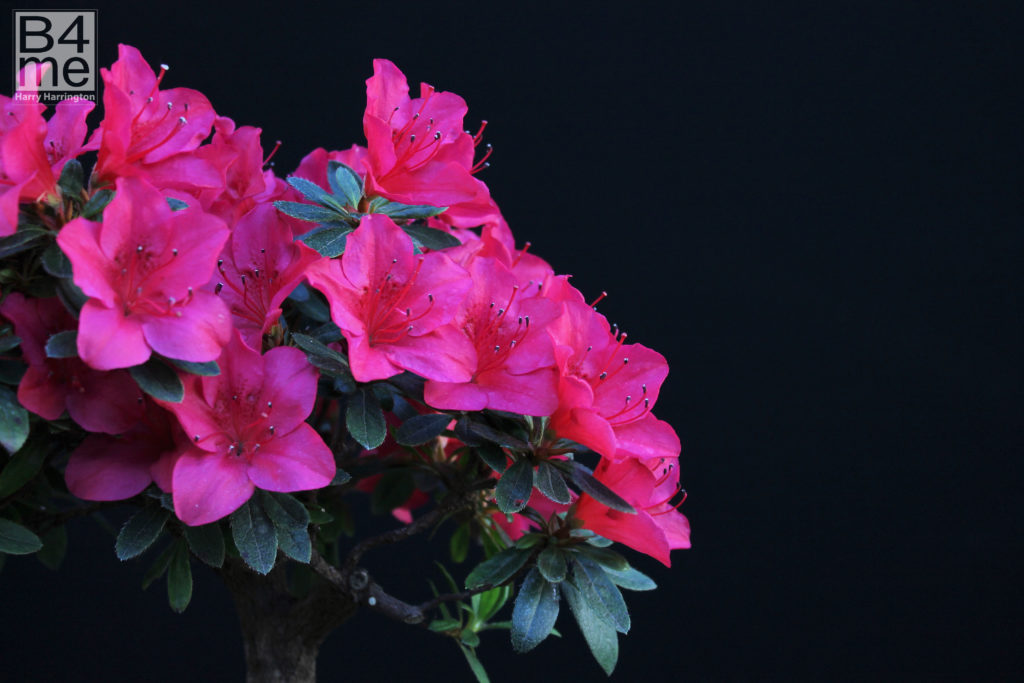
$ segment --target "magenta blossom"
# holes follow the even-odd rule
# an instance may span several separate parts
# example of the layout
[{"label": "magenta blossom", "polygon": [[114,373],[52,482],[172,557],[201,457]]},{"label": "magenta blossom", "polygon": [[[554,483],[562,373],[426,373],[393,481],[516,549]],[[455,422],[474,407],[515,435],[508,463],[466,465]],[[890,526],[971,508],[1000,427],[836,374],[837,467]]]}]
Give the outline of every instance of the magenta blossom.
[{"label": "magenta blossom", "polygon": [[19,293],[11,293],[6,297],[0,310],[14,325],[16,334],[20,337],[23,355],[29,366],[18,387],[18,400],[26,408],[48,420],[57,420],[66,409],[71,418],[88,431],[117,434],[125,431],[143,416],[143,394],[125,369],[106,372],[95,370],[77,358],[48,358],[45,351],[45,344],[52,334],[75,329],[76,322],[59,299],[27,299]]},{"label": "magenta blossom", "polygon": [[378,214],[364,216],[359,227],[348,236],[346,249],[340,259],[322,261],[309,268],[308,281],[325,294],[330,304],[332,318],[348,341],[351,369],[356,380],[362,382],[387,378],[407,370],[426,378],[447,381],[463,381],[470,378],[474,351],[463,334],[449,324],[471,283],[468,273],[442,252],[415,255],[412,240],[388,217]]},{"label": "magenta blossom", "polygon": [[313,409],[317,388],[317,374],[302,352],[292,347],[277,347],[262,355],[247,346],[236,332],[218,360],[222,374],[208,377],[184,375],[185,397],[181,403],[162,403],[177,417],[192,443],[181,452],[173,468],[172,487],[175,512],[188,525],[202,525],[226,516],[248,500],[257,487],[268,491],[289,492],[325,487],[333,479],[336,469],[331,451],[312,427],[303,421]]},{"label": "magenta blossom", "polygon": [[198,362],[214,360],[229,337],[231,324],[227,308],[214,294],[198,290],[211,278],[219,252],[230,234],[221,220],[194,207],[172,212],[161,192],[139,178],[120,178],[115,198],[105,210],[102,224],[77,217],[60,231],[57,241],[72,263],[75,282],[89,298],[81,312],[78,339],[78,355],[95,369],[125,368],[145,362],[154,350],[167,357]]}]

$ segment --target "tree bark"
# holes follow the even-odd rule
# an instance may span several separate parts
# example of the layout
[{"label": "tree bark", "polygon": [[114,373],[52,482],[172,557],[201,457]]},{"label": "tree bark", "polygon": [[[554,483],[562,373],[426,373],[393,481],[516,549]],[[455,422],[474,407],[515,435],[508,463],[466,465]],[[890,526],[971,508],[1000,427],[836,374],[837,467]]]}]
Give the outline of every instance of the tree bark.
[{"label": "tree bark", "polygon": [[316,663],[319,647],[330,632],[355,614],[357,605],[336,589],[315,577],[314,586],[306,596],[300,599],[289,594],[283,562],[265,577],[255,573],[239,560],[229,558],[220,572],[233,597],[240,620],[247,668],[247,683],[316,683]]}]

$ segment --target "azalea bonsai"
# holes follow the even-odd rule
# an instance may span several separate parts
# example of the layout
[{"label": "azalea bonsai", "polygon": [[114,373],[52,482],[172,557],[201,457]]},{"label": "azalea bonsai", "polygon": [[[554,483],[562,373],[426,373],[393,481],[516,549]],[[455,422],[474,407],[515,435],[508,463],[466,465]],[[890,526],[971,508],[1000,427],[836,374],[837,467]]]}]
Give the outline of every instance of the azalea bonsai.
[{"label": "azalea bonsai", "polygon": [[[689,525],[679,508],[679,438],[653,411],[668,370],[664,357],[613,327],[564,276],[517,242],[480,176],[491,150],[463,127],[468,107],[460,96],[424,85],[413,99],[403,73],[388,60],[374,60],[363,120],[366,145],[335,151],[315,149],[284,179],[270,167],[257,128],[235,125],[196,90],[164,87],[166,66],[155,72],[135,48],[121,45],[118,61],[103,72],[102,122],[89,132],[90,101],[64,100],[50,113],[31,97],[0,98],[0,444],[0,556],[37,553],[51,567],[59,562],[69,518],[117,505],[131,510],[114,544],[121,560],[156,555],[146,583],[164,577],[172,610],[186,610],[192,591],[191,564],[214,566],[232,592],[241,620],[250,681],[314,680],[318,644],[362,607],[437,633],[461,649],[477,679],[487,680],[475,650],[485,629],[509,629],[513,650],[527,652],[551,634],[564,599],[599,665],[610,675],[617,659],[617,636],[631,627],[622,591],[656,587],[615,549],[617,543],[670,564],[670,550],[689,547]],[[416,602],[377,583],[362,561],[375,547],[445,528],[453,564],[422,582],[430,597]],[[350,501],[368,494],[372,511],[394,515],[394,529],[372,536]]]}]

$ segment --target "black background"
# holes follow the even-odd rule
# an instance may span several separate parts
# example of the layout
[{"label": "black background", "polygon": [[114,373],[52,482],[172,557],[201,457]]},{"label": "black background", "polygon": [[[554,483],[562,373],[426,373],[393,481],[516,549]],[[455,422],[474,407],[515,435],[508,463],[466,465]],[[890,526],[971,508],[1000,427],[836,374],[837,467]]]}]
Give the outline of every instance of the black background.
[{"label": "black background", "polygon": [[[135,45],[152,64],[171,64],[165,87],[196,87],[235,122],[263,127],[265,148],[282,139],[276,168],[283,176],[311,149],[362,143],[361,118],[372,57],[389,57],[410,77],[467,98],[469,128],[488,118],[493,166],[482,174],[517,235],[589,295],[610,292],[600,309],[639,342],[664,352],[673,368],[656,411],[680,433],[694,549],[674,552],[671,571],[642,556],[636,562],[662,586],[656,592],[629,596],[635,627],[624,639],[615,681],[660,680],[1012,679],[1022,675],[1022,483],[1021,160],[1022,12],[1019,3],[870,2],[710,4],[666,10],[640,3],[449,4],[437,2],[337,3],[327,14],[288,2],[272,10],[163,2],[99,7],[100,64],[113,62],[119,41]],[[0,578],[0,680],[242,680],[241,641],[228,595],[211,572],[198,570],[193,604],[182,617],[168,611],[161,585],[137,589],[146,562],[118,563],[109,538],[81,523],[64,566],[53,574],[30,558],[10,558]],[[471,680],[456,647],[443,639],[364,612],[328,639],[319,662],[322,681]],[[495,681],[604,678],[569,619],[560,620],[563,640],[549,639],[530,655],[513,655],[504,633],[485,634],[480,654]],[[416,556],[382,553],[374,567],[396,592],[421,599],[432,570],[426,545],[414,545]]]}]

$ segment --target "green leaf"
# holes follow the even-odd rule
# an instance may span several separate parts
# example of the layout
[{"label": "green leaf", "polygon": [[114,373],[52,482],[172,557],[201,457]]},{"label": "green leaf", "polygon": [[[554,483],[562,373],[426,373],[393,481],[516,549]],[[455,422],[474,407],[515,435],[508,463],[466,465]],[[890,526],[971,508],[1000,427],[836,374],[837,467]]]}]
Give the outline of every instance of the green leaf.
[{"label": "green leaf", "polygon": [[328,181],[334,195],[344,197],[346,203],[354,208],[358,207],[359,203],[363,196],[364,187],[362,177],[351,168],[343,163],[336,161],[328,161]]},{"label": "green leaf", "polygon": [[656,589],[657,585],[650,577],[631,567],[621,571],[615,570],[605,567],[605,573],[611,581],[622,588],[633,591],[646,591]]},{"label": "green leaf", "polygon": [[426,205],[408,205],[390,201],[386,201],[370,206],[374,213],[380,213],[399,220],[409,219],[413,220],[420,219],[424,219],[438,215],[444,212],[449,207],[438,207]]},{"label": "green leaf", "polygon": [[457,563],[464,562],[468,554],[470,541],[470,527],[468,523],[464,523],[459,526],[453,534],[449,543],[449,549],[452,560]]},{"label": "green leaf", "polygon": [[201,363],[188,361],[177,359],[168,359],[173,365],[185,372],[200,376],[218,376],[220,372],[219,364],[215,361],[210,361]]},{"label": "green leaf", "polygon": [[296,176],[290,176],[285,179],[290,185],[301,193],[307,198],[327,208],[333,209],[342,214],[347,214],[342,201],[332,195],[317,184],[307,179]]},{"label": "green leaf", "polygon": [[[12,333],[5,333],[0,339],[0,353],[5,353],[19,346],[21,342],[21,339]],[[10,327],[5,328],[10,330]]]},{"label": "green leaf", "polygon": [[57,183],[62,195],[67,198],[78,198],[83,189],[84,183],[84,171],[80,162],[76,159],[72,159],[67,161],[64,165]]},{"label": "green leaf", "polygon": [[311,364],[330,376],[338,377],[354,383],[347,358],[343,355],[310,336],[293,332],[292,339],[298,347],[305,352]]},{"label": "green leaf", "polygon": [[167,582],[168,598],[171,609],[177,613],[182,613],[187,607],[192,597],[193,582],[190,564],[190,559],[188,547],[184,539],[178,539],[174,545],[174,551],[167,572]]},{"label": "green leaf", "polygon": [[593,607],[570,581],[561,583],[563,593],[566,597],[571,610],[594,658],[603,669],[607,675],[611,675],[617,662],[618,654],[618,637],[615,629],[603,619]]},{"label": "green leaf", "polygon": [[610,546],[613,544],[613,540],[594,534],[585,537],[587,538],[587,544],[600,548],[605,548]]},{"label": "green leaf", "polygon": [[354,231],[351,227],[329,227],[313,232],[301,239],[306,245],[320,253],[323,257],[332,258],[337,257],[344,253],[347,243],[347,235]]},{"label": "green leaf", "polygon": [[276,559],[278,544],[275,526],[260,504],[258,496],[253,496],[250,500],[235,511],[230,517],[230,524],[235,545],[246,564],[258,573],[265,575],[269,573],[273,567]]},{"label": "green leaf", "polygon": [[18,402],[15,392],[4,386],[0,386],[0,444],[11,453],[15,453],[24,445],[29,433],[29,418],[28,413]]},{"label": "green leaf", "polygon": [[136,557],[145,551],[158,537],[172,513],[160,507],[151,506],[143,508],[123,524],[114,547],[118,558],[123,561]]},{"label": "green leaf", "polygon": [[460,640],[465,645],[474,648],[479,646],[480,642],[479,636],[475,632],[468,628],[465,628],[460,634]]},{"label": "green leaf", "polygon": [[560,582],[564,580],[567,573],[567,566],[565,554],[562,550],[555,546],[549,546],[540,553],[537,559],[537,568],[547,581],[554,583]]},{"label": "green leaf", "polygon": [[0,473],[0,499],[5,498],[17,491],[28,482],[34,478],[41,468],[48,452],[48,444],[46,439],[38,438],[28,442],[12,455]]},{"label": "green leaf", "polygon": [[66,554],[67,546],[67,533],[64,525],[59,525],[52,528],[41,537],[43,545],[42,549],[38,551],[36,556],[39,561],[49,569],[54,570],[58,569]]},{"label": "green leaf", "polygon": [[461,627],[461,623],[458,619],[450,618],[445,619],[438,619],[431,622],[428,627],[432,632],[442,632],[454,630]]},{"label": "green leaf", "polygon": [[548,636],[555,624],[559,610],[559,596],[558,585],[547,582],[537,569],[533,568],[528,573],[521,587],[513,608],[511,638],[513,647],[516,652],[523,653],[530,651]]},{"label": "green leaf", "polygon": [[384,473],[375,486],[371,495],[371,509],[373,513],[380,514],[388,512],[406,503],[415,490],[415,483],[410,472],[406,469],[394,469]]},{"label": "green leaf", "polygon": [[167,202],[172,211],[178,211],[189,208],[189,204],[186,202],[177,198],[171,197],[165,197]]},{"label": "green leaf", "polygon": [[499,474],[504,473],[507,468],[507,464],[508,458],[505,452],[499,447],[492,444],[484,444],[474,449],[474,450],[481,459],[494,471]]},{"label": "green leaf", "polygon": [[577,461],[566,461],[569,469],[569,475],[573,482],[584,492],[588,494],[601,504],[618,511],[630,514],[636,514],[636,510],[631,505],[594,477],[591,470]]},{"label": "green leaf", "polygon": [[510,586],[504,585],[472,596],[471,601],[475,618],[480,624],[484,624],[500,610],[507,601],[512,591]]},{"label": "green leaf", "polygon": [[346,212],[314,204],[279,200],[273,202],[275,207],[281,212],[294,218],[314,223],[337,226],[345,225],[345,219],[351,216]]},{"label": "green leaf", "polygon": [[382,444],[386,436],[386,422],[380,404],[373,391],[371,386],[363,386],[349,397],[346,415],[346,424],[349,432],[356,441],[368,450],[376,448]]},{"label": "green leaf", "polygon": [[318,322],[323,323],[330,322],[330,312],[327,304],[323,297],[315,290],[310,288],[303,284],[299,284],[295,288],[289,295],[288,298],[302,314]]},{"label": "green leaf", "polygon": [[[0,382],[13,386],[17,386],[20,382],[27,370],[28,366],[20,360],[0,358]],[[2,424],[3,416],[0,412],[0,433],[2,433]],[[0,398],[0,411],[2,411],[3,404],[3,400]]]},{"label": "green leaf", "polygon": [[143,590],[147,589],[152,583],[165,574],[177,548],[177,543],[172,543],[165,548],[146,572],[143,578],[141,586]]},{"label": "green leaf", "polygon": [[36,246],[43,239],[48,235],[48,230],[33,226],[29,226],[20,229],[13,234],[0,239],[0,258],[6,258],[30,249]]},{"label": "green leaf", "polygon": [[576,546],[575,551],[588,557],[596,562],[606,569],[612,569],[616,571],[621,571],[628,568],[629,564],[625,557],[614,551],[604,547],[596,547],[588,543]]},{"label": "green leaf", "polygon": [[547,538],[545,535],[534,532],[525,534],[515,541],[515,547],[522,549],[527,549],[535,547]]},{"label": "green leaf", "polygon": [[570,493],[562,475],[561,471],[556,468],[546,461],[541,461],[537,468],[534,483],[537,488],[548,498],[553,501],[562,504],[569,504],[571,501]]},{"label": "green leaf", "polygon": [[308,336],[325,345],[332,343],[341,341],[343,337],[339,327],[334,322],[327,322],[319,327],[311,331]]},{"label": "green leaf", "polygon": [[77,342],[77,330],[67,330],[51,335],[48,339],[45,345],[45,353],[48,358],[71,358],[78,357]]},{"label": "green leaf", "polygon": [[145,363],[129,368],[129,373],[143,391],[156,399],[179,404],[184,398],[184,388],[182,383],[175,371],[154,357]]},{"label": "green leaf", "polygon": [[511,435],[496,429],[482,422],[468,421],[465,427],[469,432],[486,440],[501,446],[522,450],[528,450],[529,444]]},{"label": "green leaf", "polygon": [[418,246],[434,250],[440,250],[461,244],[457,238],[450,234],[444,231],[419,224],[411,224],[403,227],[403,229]]},{"label": "green leaf", "polygon": [[52,276],[59,278],[71,278],[73,274],[70,261],[56,242],[47,247],[43,252],[41,256],[41,262],[45,271]]},{"label": "green leaf", "polygon": [[573,570],[573,582],[587,602],[598,610],[600,616],[610,623],[618,631],[624,634],[629,632],[630,620],[627,607],[620,591],[608,577],[600,566],[586,556],[576,555]]},{"label": "green leaf", "polygon": [[101,220],[101,215],[106,206],[111,202],[115,195],[114,190],[102,189],[93,194],[86,203],[82,209],[81,216],[90,220]]},{"label": "green leaf", "polygon": [[466,578],[465,585],[467,589],[472,590],[487,585],[498,586],[514,576],[523,566],[531,555],[530,551],[513,547],[504,550],[478,565]]},{"label": "green leaf", "polygon": [[311,558],[312,546],[308,528],[310,521],[310,515],[303,503],[293,496],[283,493],[260,491],[262,505],[273,523],[277,534],[278,547],[287,556],[301,563],[308,564]]},{"label": "green leaf", "polygon": [[451,416],[444,414],[418,414],[405,421],[395,432],[395,440],[400,444],[410,446],[417,446],[429,442],[441,435],[452,420]]},{"label": "green leaf", "polygon": [[460,643],[459,646],[467,661],[471,670],[476,678],[477,683],[490,683],[490,680],[482,664],[477,657],[473,649]]},{"label": "green leaf", "polygon": [[58,279],[56,290],[58,296],[63,304],[70,310],[78,315],[88,298],[80,288],[69,278]]},{"label": "green leaf", "polygon": [[13,555],[22,555],[34,553],[44,545],[37,535],[19,524],[7,519],[0,518],[0,553],[5,553]]},{"label": "green leaf", "polygon": [[495,488],[495,499],[500,510],[506,514],[510,514],[518,512],[525,508],[532,492],[534,475],[533,466],[528,460],[522,459],[511,465],[502,475]]},{"label": "green leaf", "polygon": [[215,568],[222,568],[226,553],[224,536],[219,522],[214,522],[199,526],[184,526],[184,536],[192,552],[202,561]]}]

